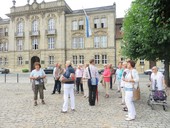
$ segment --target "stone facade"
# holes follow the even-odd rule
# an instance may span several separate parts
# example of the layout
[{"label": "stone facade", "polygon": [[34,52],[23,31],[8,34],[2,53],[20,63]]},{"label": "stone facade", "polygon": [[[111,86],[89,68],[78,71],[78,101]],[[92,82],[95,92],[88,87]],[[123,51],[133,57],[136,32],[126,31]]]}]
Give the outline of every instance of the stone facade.
[{"label": "stone facade", "polygon": [[[0,67],[8,68],[12,71],[20,71],[25,68],[32,70],[34,61],[39,61],[43,68],[50,66],[54,66],[56,63],[60,63],[64,64],[66,60],[71,60],[75,66],[80,63],[88,63],[89,59],[94,58],[96,61],[98,67],[102,68],[103,64],[108,63],[116,64],[115,55],[115,21],[116,17],[115,13],[116,5],[114,4],[110,6],[101,7],[86,9],[85,10],[89,18],[89,22],[92,30],[92,35],[88,38],[86,38],[86,24],[85,15],[83,10],[72,10],[64,0],[59,0],[51,2],[44,2],[38,3],[34,0],[33,4],[29,4],[29,0],[27,5],[19,7],[15,7],[15,5],[11,8],[11,12],[7,15],[10,19],[5,20],[3,19],[0,20],[0,29],[4,34],[7,30],[8,35],[1,34],[0,39],[0,43],[5,42],[7,43],[7,50],[5,51],[1,49],[0,54]],[[1,47],[5,47],[4,43]]]}]

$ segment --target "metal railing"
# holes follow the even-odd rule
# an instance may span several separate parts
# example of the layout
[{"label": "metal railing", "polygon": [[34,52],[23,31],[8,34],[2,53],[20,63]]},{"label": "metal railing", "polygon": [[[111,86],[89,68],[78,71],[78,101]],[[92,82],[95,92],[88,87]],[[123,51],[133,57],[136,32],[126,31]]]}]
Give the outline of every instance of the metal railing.
[{"label": "metal railing", "polygon": [[[0,83],[11,83],[9,84],[16,83],[20,83],[23,84],[21,83],[25,84],[23,83],[27,84],[31,83],[31,80],[29,79],[30,75],[30,73],[10,73],[8,74],[0,74]],[[52,75],[53,74],[48,74],[47,77],[47,83],[49,84],[53,84],[54,83],[54,79]]]}]

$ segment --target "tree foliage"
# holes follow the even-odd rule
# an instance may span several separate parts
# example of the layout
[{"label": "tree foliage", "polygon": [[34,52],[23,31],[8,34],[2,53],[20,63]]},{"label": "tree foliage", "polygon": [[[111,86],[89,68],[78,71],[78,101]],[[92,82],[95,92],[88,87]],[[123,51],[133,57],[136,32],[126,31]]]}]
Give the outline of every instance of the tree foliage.
[{"label": "tree foliage", "polygon": [[[139,59],[139,58],[143,59],[156,61],[157,60],[165,60],[165,64],[168,71],[169,71],[170,53],[170,0],[135,0],[132,4],[130,9],[128,11],[124,19],[123,27],[123,31],[124,33],[123,38],[125,42],[123,50],[123,54],[128,57],[134,59]],[[169,73],[167,74],[166,72],[166,77],[167,75],[169,79]]]}]

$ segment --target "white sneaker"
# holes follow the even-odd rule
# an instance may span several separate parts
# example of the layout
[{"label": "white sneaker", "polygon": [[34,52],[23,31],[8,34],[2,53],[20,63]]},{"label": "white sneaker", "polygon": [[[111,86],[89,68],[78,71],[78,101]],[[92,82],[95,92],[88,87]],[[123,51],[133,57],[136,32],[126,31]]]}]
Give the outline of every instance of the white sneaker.
[{"label": "white sneaker", "polygon": [[136,119],[134,117],[134,119],[127,117],[129,118],[124,119],[127,121],[132,121]]},{"label": "white sneaker", "polygon": [[124,116],[128,118],[130,116],[126,115]]}]

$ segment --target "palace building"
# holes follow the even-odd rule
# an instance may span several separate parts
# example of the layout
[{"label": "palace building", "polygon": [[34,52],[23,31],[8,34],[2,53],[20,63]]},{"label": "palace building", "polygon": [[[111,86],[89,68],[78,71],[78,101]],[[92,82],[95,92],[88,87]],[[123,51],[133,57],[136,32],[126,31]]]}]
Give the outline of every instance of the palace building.
[{"label": "palace building", "polygon": [[116,5],[114,2],[113,5],[93,8],[84,9],[89,18],[90,27],[92,32],[91,36],[87,38],[86,35],[86,18],[83,9],[77,10],[72,10],[67,3],[63,0],[55,0],[52,2],[45,2],[44,0],[38,4],[36,0],[32,3],[27,0],[27,3],[25,5],[18,7],[15,6],[15,0],[13,0],[13,8],[12,6],[8,15],[9,19],[0,19],[0,67],[8,68],[12,71],[20,71],[23,69],[27,69],[32,70],[34,62],[39,61],[43,68],[50,66],[54,66],[57,62],[58,63],[64,64],[66,60],[71,60],[73,63],[73,65],[88,63],[90,59],[94,58],[97,66],[102,69],[104,64],[110,63],[114,65],[117,64],[115,47],[116,39],[115,33],[116,17]]}]

